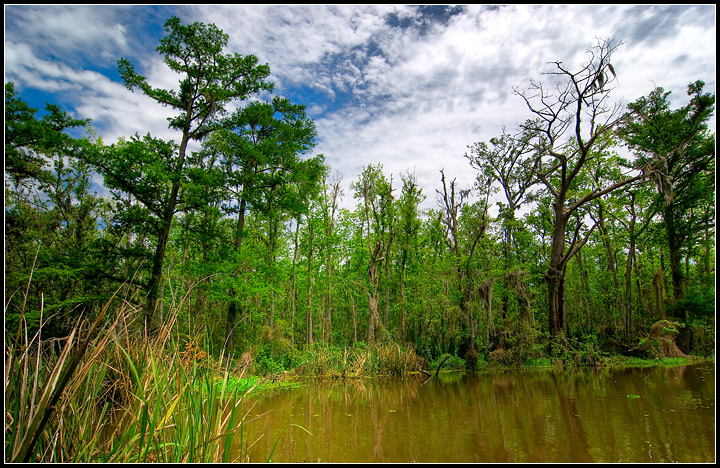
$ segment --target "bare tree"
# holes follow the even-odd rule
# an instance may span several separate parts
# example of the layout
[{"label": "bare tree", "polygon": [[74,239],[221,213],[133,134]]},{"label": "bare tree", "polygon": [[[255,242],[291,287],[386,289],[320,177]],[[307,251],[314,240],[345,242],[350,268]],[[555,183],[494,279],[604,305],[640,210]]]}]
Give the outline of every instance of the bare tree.
[{"label": "bare tree", "polygon": [[609,58],[620,44],[611,40],[599,41],[587,50],[588,60],[579,71],[574,72],[561,62],[551,62],[552,70],[545,73],[553,83],[552,90],[541,83],[532,82],[529,90],[516,92],[525,102],[535,118],[526,122],[523,128],[535,135],[533,143],[536,153],[533,163],[536,175],[549,192],[553,200],[554,220],[549,264],[544,276],[548,287],[548,308],[551,339],[563,335],[566,329],[564,303],[565,296],[564,283],[567,263],[587,241],[595,225],[583,231],[584,224],[580,222],[575,225],[572,234],[568,236],[569,221],[583,205],[616,189],[641,179],[643,175],[630,176],[606,188],[599,188],[577,195],[572,193],[572,184],[587,164],[595,158],[600,157],[610,139],[602,137],[612,131],[622,116],[622,104],[609,102],[611,86],[617,79]]}]

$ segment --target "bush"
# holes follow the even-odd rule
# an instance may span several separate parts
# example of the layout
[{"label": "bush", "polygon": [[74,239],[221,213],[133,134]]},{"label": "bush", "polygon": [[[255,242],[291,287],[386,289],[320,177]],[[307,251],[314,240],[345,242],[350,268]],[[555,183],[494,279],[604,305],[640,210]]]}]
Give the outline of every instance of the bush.
[{"label": "bush", "polygon": [[597,341],[597,337],[591,334],[587,334],[582,336],[579,340],[571,337],[563,336],[556,337],[551,344],[551,360],[559,361],[564,365],[576,366],[580,367],[587,366],[596,366],[602,363],[603,359]]},{"label": "bush", "polygon": [[464,369],[466,364],[465,360],[459,357],[444,353],[435,360],[431,361],[430,365],[431,369],[437,369],[440,364],[443,360],[447,358],[447,359],[442,365],[442,369],[451,370],[457,370]]},{"label": "bush", "polygon": [[714,325],[697,321],[693,321],[682,329],[676,340],[681,349],[690,354],[704,356],[709,356],[714,353],[715,345],[715,336]]},{"label": "bush", "polygon": [[694,318],[714,317],[715,311],[715,292],[714,288],[706,288],[702,289],[692,288],[679,300],[673,304],[668,305],[667,311],[670,316],[681,318],[688,321]]},{"label": "bush", "polygon": [[287,339],[279,337],[274,337],[257,346],[254,351],[253,366],[255,373],[262,375],[278,374],[287,371],[292,370],[302,362],[300,353],[292,345]]}]

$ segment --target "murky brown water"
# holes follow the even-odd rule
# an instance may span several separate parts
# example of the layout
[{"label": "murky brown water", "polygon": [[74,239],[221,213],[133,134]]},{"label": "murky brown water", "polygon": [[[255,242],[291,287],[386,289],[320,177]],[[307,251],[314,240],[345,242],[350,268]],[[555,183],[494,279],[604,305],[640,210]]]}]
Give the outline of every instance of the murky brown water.
[{"label": "murky brown water", "polygon": [[[244,446],[250,440],[261,439],[247,451],[251,461],[265,461],[279,439],[271,460],[278,462],[693,462],[715,462],[715,364],[703,363],[686,367],[618,370],[508,373],[494,375],[457,373],[446,374],[423,383],[423,375],[400,379],[329,381],[304,381],[302,388],[285,390],[257,399],[250,414],[268,413],[244,427]],[[305,427],[311,435],[294,425]]]}]

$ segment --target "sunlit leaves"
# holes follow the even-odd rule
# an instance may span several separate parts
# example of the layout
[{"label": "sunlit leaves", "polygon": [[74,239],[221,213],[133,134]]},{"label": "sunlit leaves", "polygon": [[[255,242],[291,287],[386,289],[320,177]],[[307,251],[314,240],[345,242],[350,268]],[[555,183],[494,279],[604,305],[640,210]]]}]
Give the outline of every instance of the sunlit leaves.
[{"label": "sunlit leaves", "polygon": [[226,113],[226,106],[234,100],[242,100],[255,93],[265,90],[272,90],[272,84],[264,82],[270,73],[268,65],[259,65],[256,57],[251,55],[223,54],[222,49],[227,45],[228,37],[213,24],[193,23],[189,25],[182,25],[177,17],[172,17],[165,24],[166,36],[162,38],[157,49],[164,57],[164,61],[169,68],[180,75],[179,91],[153,88],[142,75],[138,74],[132,64],[124,58],[118,61],[119,71],[128,89],[140,88],[143,92],[161,104],[178,110],[179,114],[169,119],[170,127],[183,131],[189,138],[200,140],[214,130],[222,126],[221,116]]}]

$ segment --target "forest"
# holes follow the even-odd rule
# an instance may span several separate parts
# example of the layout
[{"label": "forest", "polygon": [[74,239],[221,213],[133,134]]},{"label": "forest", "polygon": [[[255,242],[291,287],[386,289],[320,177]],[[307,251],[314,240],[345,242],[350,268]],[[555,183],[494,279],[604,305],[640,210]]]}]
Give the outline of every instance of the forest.
[{"label": "forest", "polygon": [[[179,78],[178,89],[153,88],[128,60],[120,59],[117,66],[128,92],[140,92],[175,112],[168,124],[178,135],[172,142],[137,134],[106,143],[93,132],[91,120],[75,119],[52,103],[41,113],[29,107],[11,83],[5,83],[5,277],[6,408],[12,393],[15,421],[27,421],[26,429],[5,443],[14,460],[22,460],[52,441],[18,435],[36,433],[50,418],[39,418],[70,391],[82,396],[76,375],[91,373],[100,360],[108,365],[93,390],[110,404],[129,403],[133,387],[148,390],[140,368],[154,342],[164,344],[144,374],[162,375],[154,365],[174,354],[185,363],[204,360],[245,375],[343,374],[361,369],[373,374],[426,370],[443,364],[474,371],[493,364],[516,366],[545,362],[594,366],[609,354],[649,358],[715,355],[715,136],[708,127],[714,118],[715,95],[704,92],[704,81],[690,76],[685,106],[671,107],[670,93],[660,87],[624,107],[613,101],[612,85],[617,78],[611,59],[618,43],[603,40],[588,49],[588,61],[579,69],[568,69],[563,62],[550,62],[553,70],[514,94],[527,105],[527,121],[487,141],[467,142],[467,168],[477,174],[474,187],[461,187],[438,165],[436,192],[424,193],[412,172],[387,174],[381,162],[366,166],[345,194],[340,176],[314,151],[318,134],[303,105],[278,96],[262,101],[256,96],[273,93],[270,70],[255,57],[223,53],[229,37],[211,24],[183,24],[171,17],[157,51]],[[131,452],[116,448],[106,460],[129,459]],[[177,403],[168,395],[166,408],[149,414],[159,419]],[[99,179],[112,196],[97,195],[95,181]],[[186,391],[169,376],[169,393]],[[344,196],[355,201],[353,211],[340,207]],[[435,209],[420,209],[427,199],[436,200]],[[118,347],[99,358],[114,340]],[[150,393],[137,400],[149,405]]]}]

